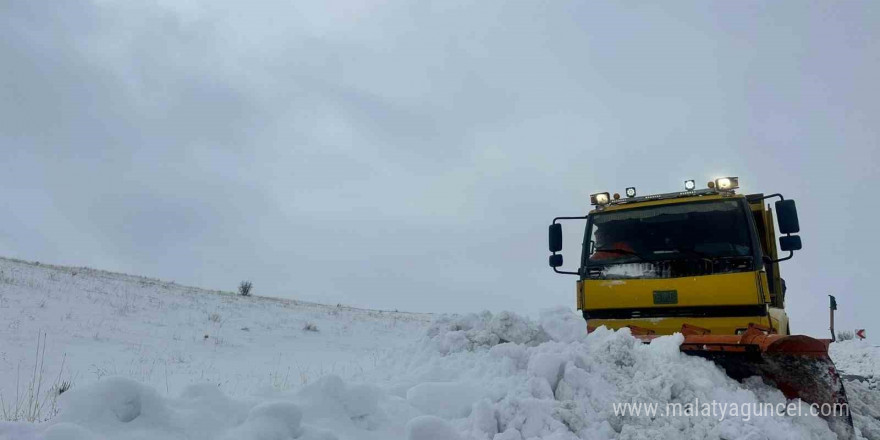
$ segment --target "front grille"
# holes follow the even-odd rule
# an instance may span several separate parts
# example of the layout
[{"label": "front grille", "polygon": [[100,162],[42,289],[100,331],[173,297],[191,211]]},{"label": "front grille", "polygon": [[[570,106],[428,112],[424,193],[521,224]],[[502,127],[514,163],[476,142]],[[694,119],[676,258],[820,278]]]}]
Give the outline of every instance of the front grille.
[{"label": "front grille", "polygon": [[651,279],[658,279],[688,277],[748,271],[754,270],[751,257],[727,257],[729,258],[696,259],[683,259],[647,262],[638,262],[604,265],[587,266],[586,273],[589,279],[628,279],[632,278]]}]

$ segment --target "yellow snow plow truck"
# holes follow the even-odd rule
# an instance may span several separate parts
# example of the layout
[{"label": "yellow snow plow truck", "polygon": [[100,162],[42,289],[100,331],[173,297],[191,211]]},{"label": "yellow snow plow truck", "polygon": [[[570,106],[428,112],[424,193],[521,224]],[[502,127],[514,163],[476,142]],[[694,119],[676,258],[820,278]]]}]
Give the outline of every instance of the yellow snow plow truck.
[{"label": "yellow snow plow truck", "polygon": [[[784,309],[787,289],[778,264],[789,259],[802,248],[795,202],[778,194],[737,194],[738,177],[724,177],[709,182],[707,188],[697,189],[694,180],[686,180],[683,191],[638,197],[635,187],[626,188],[624,197],[606,192],[589,196],[594,209],[584,216],[555,218],[549,228],[550,265],[556,273],[577,275],[576,303],[585,320],[588,333],[601,326],[616,330],[627,326],[633,335],[647,343],[657,336],[681,332],[685,338],[680,350],[714,361],[736,380],[756,375],[775,385],[790,399],[798,398],[822,408],[821,414],[842,438],[852,437],[852,422],[843,385],[828,354],[829,341],[802,335],[793,335]],[[576,269],[563,270],[561,222],[565,220],[586,220],[581,257]],[[780,239],[777,248],[774,212],[765,201],[773,200]],[[788,252],[783,258],[777,251]]]}]

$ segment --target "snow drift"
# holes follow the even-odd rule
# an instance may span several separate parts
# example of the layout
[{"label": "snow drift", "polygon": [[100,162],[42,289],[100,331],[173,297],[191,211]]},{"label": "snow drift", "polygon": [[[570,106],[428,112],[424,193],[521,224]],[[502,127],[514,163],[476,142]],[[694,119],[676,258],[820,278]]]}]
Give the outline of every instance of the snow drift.
[{"label": "snow drift", "polygon": [[[657,404],[701,402],[742,403],[787,403],[780,392],[754,379],[743,384],[731,380],[712,363],[679,353],[680,335],[661,338],[644,346],[624,331],[601,330],[586,336],[582,318],[568,309],[550,310],[533,320],[510,313],[438,316],[367,310],[208,291],[150,279],[87,269],[50,266],[0,258],[0,351],[0,405],[16,395],[17,373],[33,367],[35,335],[42,333],[49,347],[45,353],[46,375],[75,383],[58,398],[59,413],[44,412],[43,423],[0,422],[0,440],[50,439],[370,439],[470,440],[690,438],[726,439],[834,438],[823,419],[809,416],[651,416],[615,413],[615,403]],[[878,349],[863,342],[833,343],[831,355],[844,375],[856,427],[865,438],[880,440],[880,392],[877,385]]]},{"label": "snow drift", "polygon": [[[661,338],[646,346],[640,343],[625,330],[614,332],[603,328],[585,336],[581,318],[566,309],[545,312],[538,323],[510,313],[438,317],[415,346],[390,353],[375,368],[348,382],[331,374],[294,391],[266,393],[245,398],[230,399],[215,384],[192,385],[175,398],[164,397],[153,388],[128,379],[112,378],[62,394],[59,416],[41,425],[17,423],[0,424],[0,438],[11,439],[316,439],[399,439],[423,440],[488,439],[494,440],[691,438],[696,439],[789,439],[836,438],[822,419],[810,416],[755,416],[751,417],[679,416],[664,417],[614,413],[614,405],[625,402],[669,403],[710,402],[746,403],[787,402],[780,392],[756,380],[742,384],[732,380],[710,362],[679,353],[680,334]],[[856,420],[866,438],[877,438],[877,418],[868,414]],[[877,390],[853,390],[856,403],[868,407],[877,402]],[[851,352],[871,347],[847,348],[848,356],[859,357]]]}]

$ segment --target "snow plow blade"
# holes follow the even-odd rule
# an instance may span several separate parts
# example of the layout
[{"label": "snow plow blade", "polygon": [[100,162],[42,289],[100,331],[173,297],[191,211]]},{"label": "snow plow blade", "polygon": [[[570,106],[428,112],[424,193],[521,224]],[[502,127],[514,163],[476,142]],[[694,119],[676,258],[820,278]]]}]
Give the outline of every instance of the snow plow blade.
[{"label": "snow plow blade", "polygon": [[[711,360],[724,369],[729,376],[739,381],[752,376],[757,376],[774,385],[789,399],[800,399],[809,404],[817,404],[818,414],[828,422],[831,429],[842,439],[854,438],[853,424],[843,383],[828,353],[829,340],[817,339],[802,335],[788,336],[768,333],[766,329],[753,325],[742,335],[711,335],[686,326],[681,329],[685,338],[680,348],[682,352]],[[641,334],[635,336],[647,343],[657,336]],[[804,407],[805,414],[810,410]]]}]

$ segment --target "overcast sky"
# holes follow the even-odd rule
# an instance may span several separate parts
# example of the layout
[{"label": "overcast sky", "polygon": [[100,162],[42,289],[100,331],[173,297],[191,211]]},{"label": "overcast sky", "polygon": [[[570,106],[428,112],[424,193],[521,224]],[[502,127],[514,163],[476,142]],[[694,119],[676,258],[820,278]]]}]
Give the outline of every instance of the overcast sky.
[{"label": "overcast sky", "polygon": [[[0,0],[0,255],[66,265],[80,265],[149,276],[209,288],[233,290],[242,279],[251,279],[257,294],[377,308],[435,312],[512,311],[530,314],[554,305],[574,306],[574,277],[555,275],[547,266],[546,226],[554,216],[584,214],[590,193],[636,186],[641,194],[679,190],[687,177],[702,183],[719,175],[740,175],[744,192],[780,192],[798,202],[804,249],[783,265],[793,331],[827,336],[827,293],[838,295],[840,328],[866,327],[873,340],[880,338],[877,272],[880,129],[880,2],[829,2],[572,2],[541,0],[489,1],[147,1],[143,2]],[[578,230],[566,229],[566,258],[577,259]]]}]

